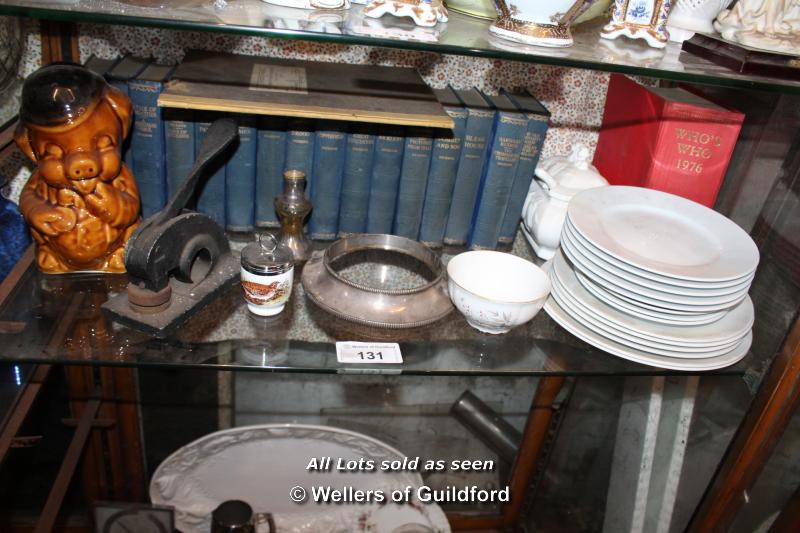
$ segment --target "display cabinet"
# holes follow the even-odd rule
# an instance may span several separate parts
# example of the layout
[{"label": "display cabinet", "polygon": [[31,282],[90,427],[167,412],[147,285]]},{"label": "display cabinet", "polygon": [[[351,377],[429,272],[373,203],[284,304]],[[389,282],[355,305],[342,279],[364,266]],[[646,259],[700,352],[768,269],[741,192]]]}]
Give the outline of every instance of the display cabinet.
[{"label": "display cabinet", "polygon": [[[327,424],[372,434],[400,447],[408,455],[495,460],[499,466],[489,475],[469,477],[474,484],[511,486],[510,504],[445,507],[453,529],[609,530],[710,531],[753,520],[748,493],[775,464],[774,448],[782,450],[800,392],[800,327],[796,321],[800,294],[800,208],[799,201],[800,81],[736,73],[680,51],[676,44],[656,52],[639,43],[600,40],[598,23],[589,22],[574,29],[575,45],[564,50],[510,45],[488,38],[488,22],[452,12],[450,20],[430,31],[384,16],[379,27],[364,24],[360,5],[313,25],[305,12],[268,5],[258,0],[178,2],[169,7],[150,6],[149,2],[0,1],[0,15],[26,17],[28,30],[41,32],[42,62],[86,60],[87,43],[80,41],[81,28],[146,28],[192,33],[191,44],[223,35],[320,42],[333,46],[357,45],[457,56],[467,70],[475,57],[510,62],[637,75],[654,84],[688,83],[719,102],[743,111],[747,118],[715,208],[750,232],[762,256],[751,294],[756,310],[753,348],[741,362],[727,368],[695,374],[645,366],[613,357],[574,338],[544,314],[504,335],[492,336],[475,332],[456,311],[434,325],[402,331],[367,328],[339,320],[312,305],[297,283],[288,310],[272,320],[253,320],[236,290],[227,291],[173,334],[161,339],[114,324],[99,306],[126,285],[125,276],[48,276],[37,272],[30,249],[0,287],[0,361],[8,370],[15,393],[0,427],[0,460],[4,474],[20,475],[26,446],[51,457],[57,452],[26,438],[33,418],[59,426],[50,439],[60,450],[47,482],[48,498],[22,503],[9,492],[4,509],[29,506],[36,531],[86,529],[90,522],[72,521],[75,508],[89,516],[92,503],[103,500],[147,502],[147,484],[155,466],[177,447],[216,429],[254,423],[296,421]],[[504,460],[451,418],[450,407],[468,389],[501,413],[520,434],[517,454]],[[370,339],[401,343],[403,365],[353,365],[337,363],[334,341]],[[632,407],[655,416],[652,443],[642,436],[647,422],[630,415]],[[9,125],[0,135],[2,157],[14,157]],[[602,100],[604,91],[591,84],[579,90],[586,100]],[[139,47],[162,45],[151,38],[130,30]],[[637,461],[651,463],[646,476],[625,471]],[[526,243],[518,236],[512,253],[532,258]],[[35,530],[0,518],[0,528]],[[791,513],[782,513],[778,523],[793,520]]]}]

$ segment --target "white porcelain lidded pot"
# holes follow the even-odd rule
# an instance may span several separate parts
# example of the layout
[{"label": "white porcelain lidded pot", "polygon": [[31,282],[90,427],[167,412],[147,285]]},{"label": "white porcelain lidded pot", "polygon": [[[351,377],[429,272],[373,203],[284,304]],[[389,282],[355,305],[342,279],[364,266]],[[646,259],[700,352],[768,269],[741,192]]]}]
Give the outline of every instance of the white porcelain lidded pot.
[{"label": "white porcelain lidded pot", "polygon": [[552,258],[559,246],[562,228],[565,222],[568,204],[572,197],[586,189],[608,186],[608,182],[589,161],[589,151],[584,145],[576,145],[570,155],[566,157],[561,156],[551,157],[540,161],[535,171],[535,178],[532,182],[523,208],[522,223],[523,233],[539,258],[547,260]]},{"label": "white porcelain lidded pot", "polygon": [[525,44],[556,47],[571,46],[573,42],[569,27],[572,22],[592,4],[594,0],[494,0],[498,15],[497,19],[492,23],[489,29],[490,33],[507,40]]}]

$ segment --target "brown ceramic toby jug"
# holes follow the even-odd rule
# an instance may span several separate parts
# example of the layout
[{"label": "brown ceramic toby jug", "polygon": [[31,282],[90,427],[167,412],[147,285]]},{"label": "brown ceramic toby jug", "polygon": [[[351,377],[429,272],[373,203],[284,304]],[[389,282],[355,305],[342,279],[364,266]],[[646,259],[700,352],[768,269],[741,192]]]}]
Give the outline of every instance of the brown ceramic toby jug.
[{"label": "brown ceramic toby jug", "polygon": [[123,93],[107,84],[103,78],[78,65],[52,64],[40,69],[27,78],[23,86],[20,122],[15,134],[15,140],[22,151],[38,165],[21,193],[20,209],[37,244],[37,265],[45,273],[63,273],[83,271],[124,272],[124,245],[139,222],[139,195],[135,180],[121,159],[121,146],[130,129],[132,109],[130,100]]}]

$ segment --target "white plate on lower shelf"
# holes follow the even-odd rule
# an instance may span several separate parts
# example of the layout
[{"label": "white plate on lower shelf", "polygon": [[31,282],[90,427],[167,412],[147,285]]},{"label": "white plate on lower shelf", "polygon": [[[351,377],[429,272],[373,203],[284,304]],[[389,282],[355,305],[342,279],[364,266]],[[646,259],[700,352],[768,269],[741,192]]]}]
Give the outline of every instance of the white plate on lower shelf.
[{"label": "white plate on lower shelf", "polygon": [[[357,531],[359,518],[383,507],[377,504],[317,505],[309,501],[298,505],[289,499],[290,490],[297,486],[304,487],[310,500],[312,486],[351,487],[357,490],[383,490],[388,500],[390,490],[422,486],[422,479],[418,473],[381,471],[379,467],[382,460],[403,460],[404,454],[376,439],[354,432],[326,426],[291,424],[273,424],[234,428],[209,434],[179,449],[162,462],[156,470],[150,484],[151,503],[175,507],[176,528],[185,533],[205,533],[210,531],[210,514],[222,501],[239,499],[248,502],[255,512],[272,512],[280,532],[320,532]],[[308,471],[307,467],[312,458],[329,457],[333,460],[371,460],[375,462],[375,471],[338,471],[334,464],[329,471]],[[424,518],[432,531],[446,533],[451,531],[446,518],[438,504],[419,506],[425,512],[416,513],[413,524]],[[391,531],[386,518],[382,518],[380,531]],[[397,522],[395,528],[407,525]]]},{"label": "white plate on lower shelf", "polygon": [[685,359],[660,356],[640,351],[610,340],[593,332],[578,322],[562,309],[551,295],[544,305],[544,309],[551,318],[569,332],[578,338],[610,354],[635,362],[655,367],[684,371],[708,371],[723,368],[736,363],[746,356],[752,343],[752,332],[748,334],[736,347],[726,354],[714,357]]},{"label": "white plate on lower shelf", "polygon": [[553,283],[553,291],[568,299],[573,306],[583,310],[596,320],[616,330],[623,331],[627,334],[647,341],[670,345],[695,348],[697,351],[739,341],[751,328],[754,322],[754,309],[751,301],[748,297],[736,307],[725,313],[723,317],[712,323],[701,325],[668,325],[655,323],[621,311],[597,299],[580,284],[575,274],[558,253],[550,266],[551,271],[550,276]]},{"label": "white plate on lower shelf", "polygon": [[571,199],[568,208],[568,215],[574,229],[596,248],[642,270],[673,278],[696,281],[732,281],[749,275],[755,271],[759,261],[759,251],[750,236],[735,223],[711,209],[679,196],[646,188],[623,186],[608,186],[583,191]]}]

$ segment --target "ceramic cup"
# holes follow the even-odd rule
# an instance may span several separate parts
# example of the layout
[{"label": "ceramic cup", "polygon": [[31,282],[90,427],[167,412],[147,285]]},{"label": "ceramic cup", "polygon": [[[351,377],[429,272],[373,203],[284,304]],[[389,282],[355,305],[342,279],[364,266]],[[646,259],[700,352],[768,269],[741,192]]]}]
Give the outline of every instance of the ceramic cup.
[{"label": "ceramic cup", "polygon": [[592,4],[594,0],[495,0],[498,16],[489,28],[490,32],[504,39],[525,44],[556,47],[570,46],[573,42],[569,27],[576,18]]},{"label": "ceramic cup", "polygon": [[270,234],[259,235],[257,242],[249,244],[242,252],[241,261],[241,284],[244,297],[251,312],[261,316],[271,316],[280,313],[291,295],[294,270],[294,265],[292,253],[285,245],[281,244]]},{"label": "ceramic cup", "polygon": [[486,333],[501,334],[532,319],[542,307],[550,292],[551,285],[547,274],[540,268],[531,262],[511,254],[494,251],[471,251],[457,255],[448,262],[447,269],[449,279],[448,288],[452,302],[472,327]]}]

